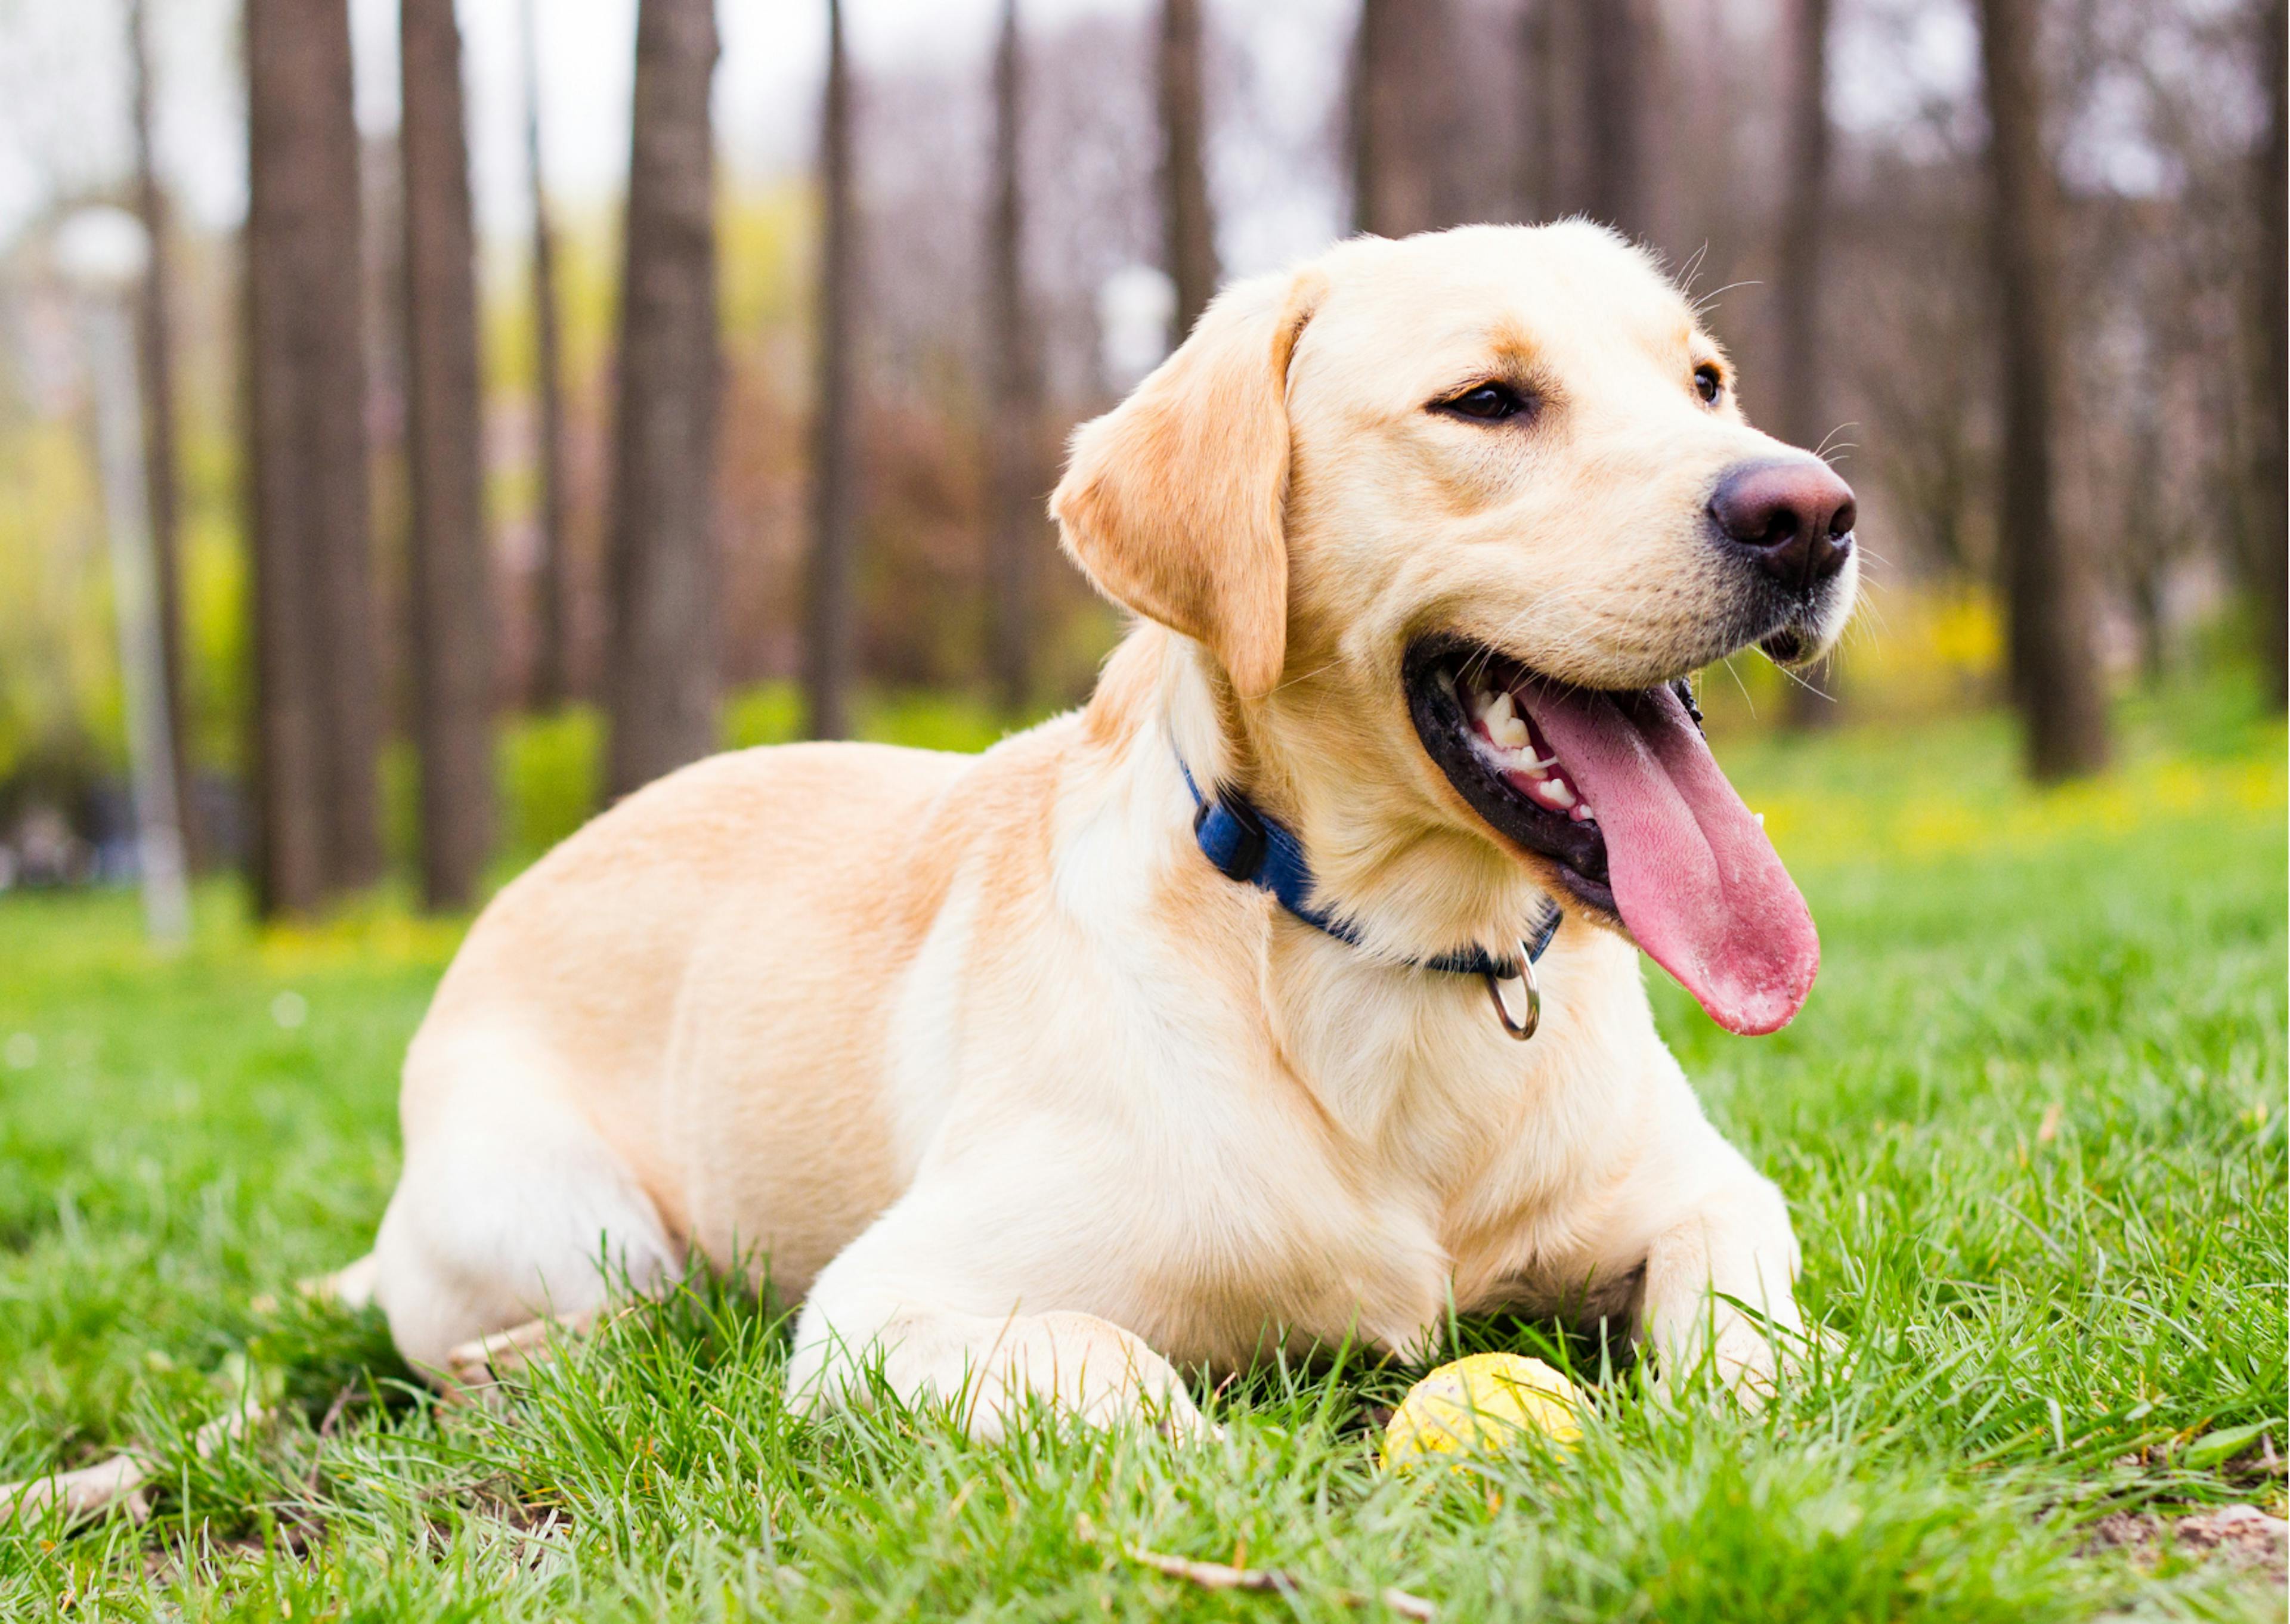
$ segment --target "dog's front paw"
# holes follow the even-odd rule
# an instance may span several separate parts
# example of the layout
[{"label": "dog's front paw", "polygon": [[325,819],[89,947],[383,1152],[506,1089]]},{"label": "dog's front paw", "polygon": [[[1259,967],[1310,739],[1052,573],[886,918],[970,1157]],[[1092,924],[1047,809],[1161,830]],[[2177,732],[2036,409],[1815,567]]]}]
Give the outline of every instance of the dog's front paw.
[{"label": "dog's front paw", "polygon": [[1176,1442],[1214,1436],[1217,1430],[1201,1413],[1174,1367],[1132,1333],[1098,1316],[1076,1312],[1014,1317],[981,1362],[965,1372],[964,1405],[966,1430],[981,1442],[998,1439],[1028,1407],[1039,1404],[1100,1428],[1142,1422]]},{"label": "dog's front paw", "polygon": [[1782,1380],[1794,1378],[1807,1366],[1811,1345],[1792,1308],[1784,1316],[1768,1314],[1703,1295],[1675,1305],[1665,1312],[1657,1307],[1652,1315],[1658,1389],[1673,1396],[1707,1378],[1754,1409],[1774,1398]]},{"label": "dog's front paw", "polygon": [[1730,1392],[1753,1405],[1761,1405],[1774,1395],[1780,1380],[1791,1357],[1785,1329],[1769,1321],[1752,1318],[1740,1311],[1719,1310],[1710,1348],[1710,1363],[1717,1379]]}]

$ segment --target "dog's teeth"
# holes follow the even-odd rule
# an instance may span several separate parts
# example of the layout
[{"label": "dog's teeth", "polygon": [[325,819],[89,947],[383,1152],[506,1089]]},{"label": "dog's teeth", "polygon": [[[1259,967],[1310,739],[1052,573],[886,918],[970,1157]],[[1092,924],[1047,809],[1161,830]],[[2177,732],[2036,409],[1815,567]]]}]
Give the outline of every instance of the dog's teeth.
[{"label": "dog's teeth", "polygon": [[1517,749],[1527,745],[1529,737],[1525,721],[1517,716],[1512,696],[1507,691],[1494,694],[1482,717],[1492,740],[1501,748]]},{"label": "dog's teeth", "polygon": [[1754,820],[1757,826],[1762,829],[1765,826],[1766,820],[1765,814],[1760,812],[1753,814]]},{"label": "dog's teeth", "polygon": [[1549,778],[1542,780],[1546,796],[1562,809],[1573,809],[1578,804],[1578,796],[1564,779]]}]

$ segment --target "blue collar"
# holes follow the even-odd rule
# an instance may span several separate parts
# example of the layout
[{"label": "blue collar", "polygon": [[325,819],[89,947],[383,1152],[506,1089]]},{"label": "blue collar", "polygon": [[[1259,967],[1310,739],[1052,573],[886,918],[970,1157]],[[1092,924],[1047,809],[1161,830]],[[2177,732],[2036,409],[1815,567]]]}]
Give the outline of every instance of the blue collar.
[{"label": "blue collar", "polygon": [[[1181,756],[1177,764],[1197,806],[1193,827],[1198,846],[1213,868],[1232,880],[1253,885],[1271,894],[1292,915],[1331,937],[1356,946],[1361,936],[1349,924],[1313,908],[1308,901],[1314,885],[1310,865],[1297,837],[1282,825],[1262,814],[1238,791],[1221,787],[1213,798],[1205,796]],[[1509,981],[1522,974],[1517,959],[1494,958],[1475,945],[1467,950],[1413,963],[1420,968]],[[1521,943],[1530,964],[1541,959],[1562,921],[1562,911],[1546,900],[1544,917]]]}]

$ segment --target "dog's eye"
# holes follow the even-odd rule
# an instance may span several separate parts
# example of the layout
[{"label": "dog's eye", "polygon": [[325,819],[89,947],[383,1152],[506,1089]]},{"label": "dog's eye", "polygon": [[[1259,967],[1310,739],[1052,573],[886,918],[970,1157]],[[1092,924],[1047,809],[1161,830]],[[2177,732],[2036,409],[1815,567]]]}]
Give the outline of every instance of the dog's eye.
[{"label": "dog's eye", "polygon": [[1704,364],[1696,367],[1693,375],[1696,389],[1703,404],[1715,405],[1724,392],[1723,376],[1716,365]]},{"label": "dog's eye", "polygon": [[1517,392],[1505,384],[1489,382],[1478,385],[1461,395],[1439,403],[1440,409],[1462,416],[1483,421],[1496,421],[1510,418],[1525,410],[1526,403]]}]

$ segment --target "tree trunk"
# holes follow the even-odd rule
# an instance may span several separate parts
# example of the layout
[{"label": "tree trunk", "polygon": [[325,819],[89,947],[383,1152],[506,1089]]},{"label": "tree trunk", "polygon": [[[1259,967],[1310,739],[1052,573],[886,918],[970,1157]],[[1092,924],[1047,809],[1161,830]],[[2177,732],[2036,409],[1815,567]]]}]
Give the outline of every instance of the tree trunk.
[{"label": "tree trunk", "polygon": [[1790,46],[1790,93],[1788,189],[1783,204],[1775,286],[1777,421],[1782,438],[1812,450],[1819,446],[1829,427],[1822,385],[1831,369],[1822,351],[1821,294],[1832,134],[1826,112],[1827,53],[1830,0],[1794,0]]},{"label": "tree trunk", "polygon": [[1030,579],[1043,531],[1043,491],[1036,453],[1040,407],[1034,334],[1028,305],[1023,268],[1024,211],[1021,164],[1023,98],[1021,43],[1016,0],[1004,0],[1001,29],[995,63],[994,211],[990,226],[989,358],[992,400],[989,426],[993,509],[988,565],[988,665],[997,701],[1005,714],[1020,714],[1031,697]]},{"label": "tree trunk", "polygon": [[2038,61],[2038,0],[1981,0],[1982,48],[1990,135],[1991,218],[1990,234],[2002,364],[2003,419],[1998,535],[2004,566],[2011,692],[2025,723],[2028,768],[2038,780],[2054,780],[2098,770],[2109,755],[2106,699],[2094,643],[2088,564],[2078,542],[2060,530],[2054,510],[2053,438],[2060,375],[2057,194],[2043,132],[2043,85]]},{"label": "tree trunk", "polygon": [[2290,224],[2286,224],[2286,191],[2290,191],[2290,159],[2285,141],[2290,135],[2290,108],[2286,108],[2286,58],[2290,58],[2290,28],[2286,28],[2286,0],[2264,0],[2259,27],[2260,69],[2268,119],[2254,166],[2258,229],[2252,235],[2255,256],[2253,281],[2255,399],[2252,416],[2254,460],[2251,543],[2263,678],[2272,707],[2283,709],[2290,687],[2290,471],[2286,466],[2286,396],[2290,396]]},{"label": "tree trunk", "polygon": [[850,419],[853,395],[853,301],[856,294],[856,220],[852,172],[851,86],[839,0],[828,0],[829,52],[822,108],[820,156],[823,220],[818,277],[817,387],[813,428],[812,485],[813,530],[807,583],[805,668],[808,732],[815,739],[849,736],[855,637],[853,582],[856,539],[856,492]]},{"label": "tree trunk", "polygon": [[564,427],[555,235],[548,210],[541,162],[535,0],[523,0],[521,20],[525,105],[524,142],[532,218],[530,266],[534,327],[534,391],[537,404],[538,542],[533,588],[534,648],[528,698],[534,708],[546,712],[561,707],[570,696],[570,589],[565,519]]},{"label": "tree trunk", "polygon": [[1654,76],[1648,72],[1655,36],[1641,0],[1578,0],[1577,32],[1582,46],[1587,155],[1584,212],[1637,240],[1648,236],[1646,164],[1644,148],[1645,104]]},{"label": "tree trunk", "polygon": [[369,537],[359,220],[361,188],[345,0],[246,0],[245,12],[250,185],[246,244],[250,503],[254,567],[256,838],[254,892],[263,915],[313,909],[332,892],[370,883],[381,868],[374,779],[380,723]]},{"label": "tree trunk", "polygon": [[1529,222],[1557,218],[1561,189],[1557,70],[1556,0],[1523,0],[1516,36],[1519,144],[1514,171],[1515,210],[1519,220]]},{"label": "tree trunk", "polygon": [[1393,237],[1453,226],[1467,212],[1465,154],[1470,150],[1469,105],[1457,98],[1453,83],[1456,43],[1453,0],[1363,0],[1354,47],[1350,110],[1356,229]]},{"label": "tree trunk", "polygon": [[[2167,504],[2169,438],[2165,428],[2165,405],[2171,394],[2173,355],[2187,346],[2175,321],[2156,316],[2137,334],[2122,386],[2126,401],[2120,467],[2108,468],[2107,486],[2121,518],[2107,573],[2119,587],[2136,628],[2141,684],[2150,692],[2160,690],[2169,677],[2173,659],[2168,588],[2178,551],[2179,526]],[[2146,311],[2166,310],[2177,289],[2152,273],[2135,276],[2130,294]]]},{"label": "tree trunk", "polygon": [[719,46],[712,0],[640,0],[622,285],[612,536],[613,622],[607,680],[612,724],[608,791],[615,798],[714,750],[719,670],[714,480],[719,385],[710,84]]},{"label": "tree trunk", "polygon": [[[1783,206],[1775,288],[1777,423],[1782,438],[1808,449],[1819,449],[1830,428],[1822,385],[1831,369],[1824,351],[1821,305],[1831,141],[1826,103],[1830,0],[1794,0],[1790,22],[1790,92],[1788,189]],[[1828,694],[1833,674],[1831,660],[1825,659],[1789,685],[1785,713],[1789,723],[1803,728],[1833,721],[1837,708]]]},{"label": "tree trunk", "polygon": [[424,903],[440,911],[465,908],[475,896],[492,841],[489,570],[484,530],[474,232],[468,164],[460,45],[452,0],[401,0],[402,160],[408,396],[407,447],[412,523],[408,572],[415,743],[419,764],[420,860]]},{"label": "tree trunk", "polygon": [[1389,99],[1384,41],[1393,28],[1399,0],[1362,0],[1349,64],[1347,136],[1351,169],[1353,230],[1377,233],[1385,210],[1385,172],[1390,162],[1384,102]]},{"label": "tree trunk", "polygon": [[1204,68],[1204,21],[1200,0],[1163,0],[1158,64],[1158,98],[1163,148],[1160,172],[1166,268],[1176,290],[1175,339],[1181,343],[1213,296],[1221,275],[1214,237],[1214,220],[1206,178]]},{"label": "tree trunk", "polygon": [[2165,436],[2156,401],[2160,381],[2151,366],[2144,366],[2134,383],[2135,393],[2131,407],[2130,465],[2123,486],[2123,577],[2138,629],[2142,684],[2150,691],[2159,690],[2169,675],[2170,653],[2166,592],[2174,552],[2160,510],[2158,493],[2166,475],[2163,460]]},{"label": "tree trunk", "polygon": [[131,70],[136,211],[146,232],[149,257],[138,294],[137,343],[147,503],[154,556],[154,588],[178,823],[187,863],[196,868],[205,858],[188,721],[191,708],[187,684],[172,340],[170,305],[171,248],[168,213],[156,172],[152,142],[152,92],[146,0],[130,0],[127,19]]}]

